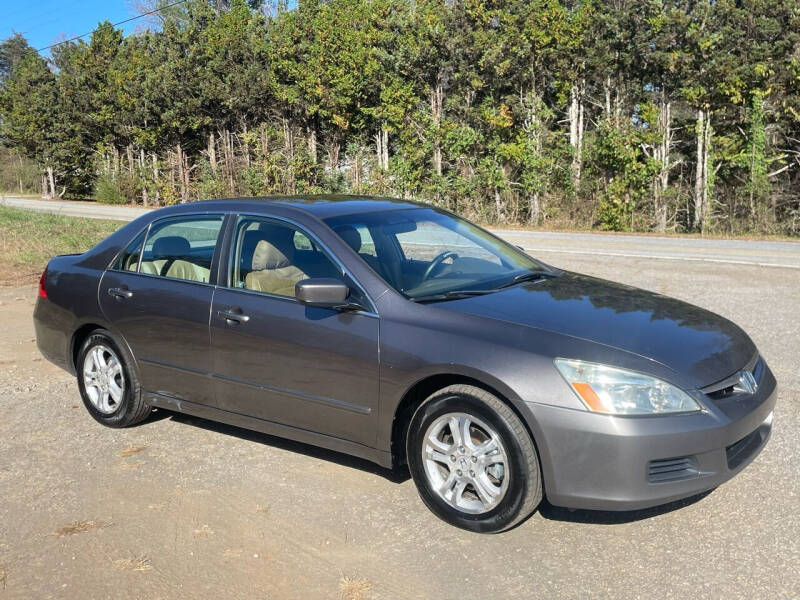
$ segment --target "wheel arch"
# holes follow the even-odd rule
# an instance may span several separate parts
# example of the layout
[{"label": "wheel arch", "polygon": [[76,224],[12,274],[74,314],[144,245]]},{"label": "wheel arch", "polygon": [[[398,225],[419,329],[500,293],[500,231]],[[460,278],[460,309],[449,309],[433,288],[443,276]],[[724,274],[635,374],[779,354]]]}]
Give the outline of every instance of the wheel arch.
[{"label": "wheel arch", "polygon": [[390,448],[393,466],[397,467],[406,464],[406,439],[412,415],[432,393],[452,385],[461,384],[471,385],[491,393],[513,410],[521,420],[531,438],[540,460],[543,472],[546,470],[544,463],[547,459],[543,454],[538,441],[542,436],[529,411],[524,408],[524,402],[502,383],[480,375],[454,372],[442,372],[427,375],[417,380],[408,388],[395,408],[392,424]]},{"label": "wheel arch", "polygon": [[138,378],[139,372],[138,364],[127,342],[120,333],[107,325],[96,321],[92,321],[81,324],[74,332],[71,339],[69,350],[69,365],[75,375],[78,369],[77,361],[80,350],[87,338],[94,332],[98,330],[103,330],[108,332],[113,340],[127,356],[130,360],[132,366]]},{"label": "wheel arch", "polygon": [[85,323],[76,329],[72,336],[69,351],[69,365],[76,373],[78,369],[78,356],[85,341],[93,332],[99,329],[104,329],[104,327],[97,323]]}]

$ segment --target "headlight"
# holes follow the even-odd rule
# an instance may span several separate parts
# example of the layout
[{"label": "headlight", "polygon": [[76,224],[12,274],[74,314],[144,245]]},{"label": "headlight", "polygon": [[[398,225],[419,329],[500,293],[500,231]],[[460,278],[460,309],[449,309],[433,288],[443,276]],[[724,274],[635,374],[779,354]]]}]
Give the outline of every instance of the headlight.
[{"label": "headlight", "polygon": [[642,374],[600,364],[568,359],[558,359],[554,361],[561,374],[590,410],[597,412],[624,415],[636,415],[692,412],[701,410],[700,405],[682,390],[662,380]]}]

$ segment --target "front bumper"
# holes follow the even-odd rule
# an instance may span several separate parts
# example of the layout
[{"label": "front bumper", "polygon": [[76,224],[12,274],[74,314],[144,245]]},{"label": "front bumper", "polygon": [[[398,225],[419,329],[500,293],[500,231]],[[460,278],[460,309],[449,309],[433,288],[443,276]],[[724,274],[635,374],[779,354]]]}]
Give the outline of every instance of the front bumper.
[{"label": "front bumper", "polygon": [[714,488],[729,480],[754,459],[764,446],[771,432],[772,414],[777,398],[776,381],[769,369],[765,367],[757,393],[743,400],[737,410],[724,412],[711,402],[705,402],[709,410],[699,413],[670,416],[636,417],[618,417],[539,404],[528,403],[530,422],[539,449],[546,495],[551,504],[572,508],[604,510],[636,510],[666,503],[695,495]]}]

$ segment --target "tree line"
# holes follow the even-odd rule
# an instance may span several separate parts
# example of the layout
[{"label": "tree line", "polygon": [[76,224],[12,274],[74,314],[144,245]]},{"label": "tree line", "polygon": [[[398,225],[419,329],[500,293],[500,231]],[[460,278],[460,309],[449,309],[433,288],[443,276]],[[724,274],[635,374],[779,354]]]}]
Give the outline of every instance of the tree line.
[{"label": "tree line", "polygon": [[213,197],[332,192],[402,196],[428,201],[485,222],[624,230],[800,234],[800,5],[794,0],[303,0],[291,6],[240,0],[190,0],[161,14],[147,30],[126,37],[108,22],[100,23],[89,39],[60,44],[44,59],[18,34],[0,43],[0,184],[40,187],[45,195],[162,205]]}]

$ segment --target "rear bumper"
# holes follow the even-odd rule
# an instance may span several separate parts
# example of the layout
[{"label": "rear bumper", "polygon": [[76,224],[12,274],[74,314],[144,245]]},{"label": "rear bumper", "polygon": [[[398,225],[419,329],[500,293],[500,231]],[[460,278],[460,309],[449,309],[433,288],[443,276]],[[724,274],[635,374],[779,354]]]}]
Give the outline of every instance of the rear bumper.
[{"label": "rear bumper", "polygon": [[732,478],[756,457],[768,440],[772,425],[772,413],[777,399],[777,386],[773,376],[767,368],[757,393],[747,401],[748,409],[733,420],[709,402],[707,411],[694,414],[637,418],[617,417],[538,404],[529,404],[531,424],[540,451],[546,497],[554,505],[574,508],[604,510],[636,510],[666,503],[695,495],[714,488]]},{"label": "rear bumper", "polygon": [[63,328],[63,310],[56,306],[48,299],[38,298],[33,314],[37,346],[42,355],[49,361],[73,374],[75,370],[70,359],[70,341]]}]

